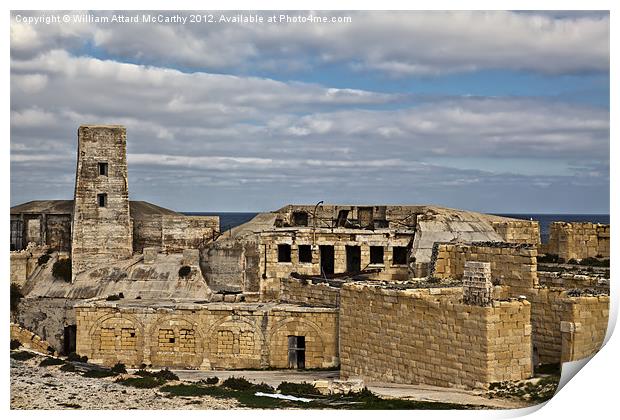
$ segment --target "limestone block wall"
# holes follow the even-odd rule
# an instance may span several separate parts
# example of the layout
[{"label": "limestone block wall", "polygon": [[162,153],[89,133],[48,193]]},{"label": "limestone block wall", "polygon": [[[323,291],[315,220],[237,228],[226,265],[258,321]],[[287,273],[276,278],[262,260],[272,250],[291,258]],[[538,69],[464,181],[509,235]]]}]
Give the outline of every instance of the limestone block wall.
[{"label": "limestone block wall", "polygon": [[[81,126],[78,130],[78,153],[75,190],[72,239],[72,272],[74,276],[81,272],[99,265],[130,258],[132,254],[132,232],[129,208],[126,151],[126,129],[120,126]],[[100,174],[100,165],[107,165],[105,175]]]},{"label": "limestone block wall", "polygon": [[166,308],[156,308],[145,306],[116,307],[112,304],[100,303],[96,304],[81,304],[76,307],[77,327],[77,352],[95,362],[110,366],[120,361],[128,366],[138,366],[143,363],[159,367],[203,369],[225,368],[232,369],[284,368],[288,367],[288,335],[306,336],[305,364],[307,368],[322,368],[339,366],[338,345],[337,310],[330,308],[304,308],[287,305],[221,304],[213,303],[207,305],[181,304]]},{"label": "limestone block wall", "polygon": [[57,298],[32,298],[26,297],[20,301],[15,321],[28,330],[31,331],[46,341],[57,351],[62,351],[64,347],[64,327],[71,325],[75,325],[75,312],[73,308],[77,300],[73,299]]},{"label": "limestone block wall", "polygon": [[536,254],[538,249],[533,245],[514,244],[503,242],[490,242],[478,243],[474,242],[469,244],[446,243],[436,243],[433,249],[433,254],[431,260],[429,276],[440,279],[462,279],[465,261],[487,262],[491,264],[491,274],[493,281],[510,286],[516,294],[521,290],[527,290],[538,285]]},{"label": "limestone block wall", "polygon": [[601,346],[606,332],[609,309],[609,296],[586,296],[570,297],[565,289],[540,287],[532,290],[527,296],[532,305],[532,316],[533,342],[541,363],[555,363],[576,360],[591,355],[597,351]]},{"label": "limestone block wall", "polygon": [[495,301],[487,307],[459,304],[462,288],[393,290],[365,285],[347,284],[341,289],[340,335],[341,375],[345,377],[361,377],[368,382],[390,382],[416,384],[420,383],[445,387],[484,388],[490,383],[507,380],[519,380],[532,376],[531,345],[530,305],[527,301]]},{"label": "limestone block wall", "polygon": [[579,260],[584,258],[600,256],[607,258],[610,256],[610,225],[587,223],[589,222],[580,223],[552,222],[550,226],[549,242],[542,248],[545,253],[557,255],[567,261],[570,259],[575,259]]},{"label": "limestone block wall", "polygon": [[47,354],[54,354],[56,353],[47,341],[44,340],[36,334],[31,332],[19,325],[11,322],[10,327],[10,340],[19,340],[23,347],[42,353]]},{"label": "limestone block wall", "polygon": [[563,272],[538,271],[539,282],[541,286],[560,287],[567,289],[578,288],[593,288],[602,291],[604,290],[609,292],[609,279],[602,279],[602,277]]},{"label": "limestone block wall", "polygon": [[29,267],[28,260],[31,254],[26,251],[15,251],[10,253],[10,282],[18,285],[21,287],[25,284],[29,274],[30,274],[28,269]]},{"label": "limestone block wall", "polygon": [[609,296],[584,296],[582,297],[573,297],[567,298],[571,317],[569,321],[565,321],[561,324],[562,338],[562,353],[561,358],[562,362],[577,360],[588,357],[596,353],[601,347],[603,343],[607,329],[609,314]]},{"label": "limestone block wall", "polygon": [[505,242],[514,243],[525,243],[537,245],[541,243],[540,236],[540,231],[539,224],[537,221],[516,220],[512,221],[491,222],[493,228],[502,238]]},{"label": "limestone block wall", "polygon": [[340,289],[336,287],[332,287],[324,283],[313,284],[312,282],[290,278],[280,280],[280,301],[284,303],[301,304],[301,305],[327,307],[339,307],[339,301]]}]

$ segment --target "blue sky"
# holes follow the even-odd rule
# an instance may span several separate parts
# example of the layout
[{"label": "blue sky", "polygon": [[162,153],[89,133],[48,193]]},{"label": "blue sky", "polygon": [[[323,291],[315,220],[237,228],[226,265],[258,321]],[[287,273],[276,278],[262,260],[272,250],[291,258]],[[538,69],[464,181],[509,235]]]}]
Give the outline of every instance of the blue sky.
[{"label": "blue sky", "polygon": [[[278,208],[288,203],[313,203],[320,200],[336,203],[432,204],[490,212],[609,213],[609,14],[601,12],[522,13],[518,12],[288,12],[295,15],[351,16],[351,23],[307,24],[81,24],[24,24],[24,17],[51,15],[55,12],[13,12],[11,27],[11,205],[35,199],[69,199],[73,192],[77,126],[87,123],[117,123],[127,125],[130,199],[150,201],[180,211],[260,211]],[[114,12],[90,12],[95,15],[112,16]]]}]

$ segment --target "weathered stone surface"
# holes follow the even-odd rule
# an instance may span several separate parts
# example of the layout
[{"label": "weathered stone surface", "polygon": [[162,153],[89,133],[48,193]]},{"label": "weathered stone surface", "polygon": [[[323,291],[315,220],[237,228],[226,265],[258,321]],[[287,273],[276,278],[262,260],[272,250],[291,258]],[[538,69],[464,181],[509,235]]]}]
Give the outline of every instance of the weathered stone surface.
[{"label": "weathered stone surface", "polygon": [[[72,242],[72,268],[73,276],[89,268],[129,258],[132,254],[132,232],[129,208],[126,151],[126,129],[121,126],[81,126],[78,130],[78,157],[74,203]],[[100,165],[106,165],[105,174],[100,173]]]}]

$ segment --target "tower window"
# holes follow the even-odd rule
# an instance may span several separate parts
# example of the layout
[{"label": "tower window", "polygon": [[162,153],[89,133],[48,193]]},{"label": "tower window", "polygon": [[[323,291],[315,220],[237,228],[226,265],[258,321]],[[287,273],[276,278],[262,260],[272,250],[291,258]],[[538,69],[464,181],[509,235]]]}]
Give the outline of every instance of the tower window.
[{"label": "tower window", "polygon": [[97,198],[98,206],[101,207],[107,207],[107,194],[103,193],[101,194],[97,194]]},{"label": "tower window", "polygon": [[98,171],[100,176],[108,176],[108,163],[104,162],[99,162],[98,165]]}]

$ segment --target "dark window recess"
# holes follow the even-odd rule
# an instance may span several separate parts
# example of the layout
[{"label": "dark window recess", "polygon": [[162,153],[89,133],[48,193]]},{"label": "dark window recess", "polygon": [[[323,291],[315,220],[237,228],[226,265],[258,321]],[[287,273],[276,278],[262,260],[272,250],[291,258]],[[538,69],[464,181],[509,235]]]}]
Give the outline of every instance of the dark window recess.
[{"label": "dark window recess", "polygon": [[308,213],[306,212],[293,212],[293,225],[296,226],[308,226]]},{"label": "dark window recess", "polygon": [[309,245],[299,245],[299,262],[302,263],[312,263],[312,253],[311,246]]},{"label": "dark window recess", "polygon": [[20,250],[24,248],[23,243],[23,222],[20,220],[10,220],[10,241],[11,245],[10,249],[11,251]]},{"label": "dark window recess", "polygon": [[99,162],[98,165],[98,171],[100,176],[108,176],[108,163],[103,162]]},{"label": "dark window recess", "polygon": [[383,264],[384,262],[384,248],[380,246],[371,246],[370,249],[370,264]]},{"label": "dark window recess", "polygon": [[393,264],[396,265],[406,265],[407,263],[408,248],[406,247],[393,247]]},{"label": "dark window recess", "polygon": [[288,336],[288,367],[294,369],[305,369],[305,336]]},{"label": "dark window recess", "polygon": [[169,342],[171,343],[175,343],[175,338],[169,338]]},{"label": "dark window recess", "polygon": [[291,262],[291,246],[288,244],[279,244],[278,247],[278,262]]},{"label": "dark window recess", "polygon": [[339,227],[344,227],[346,226],[349,212],[349,210],[340,210],[338,214],[337,219],[336,226]]},{"label": "dark window recess", "polygon": [[320,253],[320,259],[321,275],[334,275],[334,246],[330,245],[322,245],[319,247]]},{"label": "dark window recess", "polygon": [[360,246],[346,246],[346,262],[347,272],[352,273],[361,271],[361,250]]},{"label": "dark window recess", "polygon": [[107,194],[101,193],[103,194],[97,194],[97,198],[98,206],[101,207],[107,207]]}]

